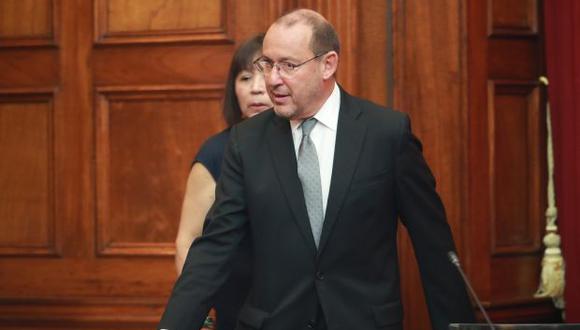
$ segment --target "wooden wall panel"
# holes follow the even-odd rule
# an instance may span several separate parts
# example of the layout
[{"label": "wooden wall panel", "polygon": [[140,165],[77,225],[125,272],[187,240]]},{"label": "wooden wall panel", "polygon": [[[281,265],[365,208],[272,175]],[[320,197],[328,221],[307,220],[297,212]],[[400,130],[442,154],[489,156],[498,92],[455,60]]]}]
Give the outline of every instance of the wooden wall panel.
[{"label": "wooden wall panel", "polygon": [[[220,28],[222,24],[222,17],[227,12],[227,8],[221,8],[222,4],[220,0],[216,0],[204,1],[196,0],[184,2],[180,1],[152,0],[147,0],[138,2],[127,0],[109,0],[104,2],[106,10],[105,14],[107,25],[107,29],[110,33],[119,32],[190,30],[208,28]],[[202,15],[196,15],[199,13],[205,13]]]},{"label": "wooden wall panel", "polygon": [[509,35],[532,35],[537,33],[538,29],[538,0],[488,0],[488,33],[490,36]]},{"label": "wooden wall panel", "polygon": [[[186,26],[139,30],[139,20],[122,23],[134,28],[103,36],[96,26],[99,2],[82,0],[66,1],[66,7],[53,0],[54,39],[58,40],[58,47],[38,47],[30,42],[0,48],[0,99],[9,94],[20,93],[23,104],[36,104],[31,94],[55,90],[52,106],[52,147],[38,145],[38,155],[52,154],[52,191],[53,223],[49,230],[39,225],[36,236],[50,230],[55,252],[50,258],[30,258],[31,252],[25,240],[19,239],[17,249],[1,246],[0,259],[0,328],[39,329],[153,329],[159,318],[176,277],[172,255],[180,208],[191,160],[204,140],[224,127],[221,117],[220,102],[229,62],[236,45],[265,27],[263,1],[239,2],[219,1],[219,21],[212,27]],[[2,233],[1,239],[12,240],[22,235],[10,227]],[[27,121],[25,130],[32,135],[40,124]],[[102,196],[109,197],[110,212],[105,217]],[[186,9],[191,0],[166,3]],[[32,194],[35,188],[27,184],[21,189]],[[101,126],[104,113],[108,115],[107,126]],[[113,181],[98,181],[107,173]],[[194,13],[203,22],[205,11]],[[103,145],[103,132],[107,133],[108,145]],[[100,167],[104,160],[110,161],[110,167]],[[0,21],[5,19],[6,12],[0,11]],[[142,143],[154,139],[149,147]],[[108,146],[107,156],[103,152],[103,146]],[[132,0],[128,5],[142,4]],[[155,3],[143,2],[145,6]]]},{"label": "wooden wall panel", "polygon": [[536,81],[541,61],[540,55],[536,41],[528,38],[521,38],[517,39],[507,37],[503,38],[497,38],[489,41],[489,50],[488,56],[489,66],[489,76],[495,79],[512,80],[518,79],[519,80]]},{"label": "wooden wall panel", "polygon": [[[393,56],[392,5],[389,1],[368,1],[362,6],[359,5],[358,12],[358,21],[359,27],[357,56],[356,54],[357,80],[356,84],[357,88],[356,92],[358,96],[368,99],[378,104],[385,106],[393,106],[393,84],[394,76],[392,60]],[[349,50],[345,50],[342,52],[349,52]]]},{"label": "wooden wall panel", "polygon": [[[5,13],[6,17],[0,23],[0,35],[3,37],[25,37],[50,36],[52,32],[52,14],[51,1],[47,0],[5,0],[0,3],[0,11]],[[20,17],[26,17],[30,19],[24,20],[20,19]]]},{"label": "wooden wall panel", "polygon": [[161,81],[166,81],[174,85],[181,85],[224,84],[233,48],[232,45],[203,45],[195,46],[187,45],[156,47],[137,45],[127,48],[106,47],[93,54],[94,76],[94,81],[97,86],[124,86],[157,85]]},{"label": "wooden wall panel", "polygon": [[32,299],[19,297],[17,298],[0,300],[0,321],[2,329],[89,329],[94,330],[135,329],[154,329],[162,312],[165,301],[157,298],[120,298],[86,297],[80,298],[56,297]]},{"label": "wooden wall panel", "polygon": [[[0,3],[0,11],[6,14],[6,18],[0,23],[0,35],[5,37],[49,35],[52,31],[51,20],[52,16],[51,5],[51,1],[47,0],[5,0]],[[22,20],[18,17],[26,17],[31,18],[28,20]]]},{"label": "wooden wall panel", "polygon": [[[465,143],[466,139],[465,122],[467,114],[463,97],[463,86],[466,82],[464,69],[462,63],[465,51],[462,47],[462,33],[461,29],[463,1],[448,1],[418,2],[401,0],[393,1],[394,105],[398,110],[409,113],[414,133],[423,141],[423,152],[437,180],[437,188],[445,205],[448,219],[458,246],[460,257],[464,258],[463,251],[462,229],[466,224],[463,190],[467,180],[465,169]],[[405,328],[414,329],[429,329],[430,324],[412,245],[403,229],[399,241],[402,284],[405,312]]]},{"label": "wooden wall panel", "polygon": [[337,74],[337,78],[342,87],[351,93],[356,94],[359,92],[356,69],[359,52],[359,48],[358,41],[360,37],[359,24],[359,7],[361,6],[358,1],[352,0],[342,0],[338,1],[322,0],[302,0],[297,2],[297,7],[309,8],[318,11],[327,18],[336,29],[340,39],[341,47],[343,51],[340,55],[340,62]]},{"label": "wooden wall panel", "polygon": [[[92,256],[74,259],[64,255],[59,258],[4,258],[0,262],[3,280],[0,286],[2,294],[0,301],[18,298],[31,303],[48,298],[57,298],[65,300],[74,298],[90,300],[97,297],[103,297],[125,299],[152,298],[160,304],[164,303],[175,281],[174,264],[170,257],[157,257],[149,258],[145,256],[117,257],[102,258],[96,254]],[[0,315],[4,312],[0,304]]]},{"label": "wooden wall panel", "polygon": [[541,181],[543,175],[541,166],[543,158],[539,147],[544,145],[538,133],[542,131],[540,112],[538,87],[533,85],[521,85],[491,82],[489,93],[490,138],[492,141],[490,145],[492,182],[493,206],[492,224],[493,229],[492,244],[492,254],[497,255],[513,253],[540,252],[540,225],[543,221],[543,213]]},{"label": "wooden wall panel", "polygon": [[53,44],[55,35],[54,24],[54,14],[57,0],[4,0],[0,2],[0,13],[2,13],[2,18],[0,21],[0,47],[9,46],[31,46]]},{"label": "wooden wall panel", "polygon": [[151,255],[174,254],[173,243],[181,207],[181,202],[188,173],[188,165],[192,160],[192,150],[198,150],[206,137],[225,128],[220,110],[221,84],[212,89],[166,90],[147,90],[101,93],[97,110],[97,193],[99,240],[99,254],[108,255],[144,254]]},{"label": "wooden wall panel", "polygon": [[[491,274],[494,279],[491,283],[491,295],[493,296],[492,315],[503,308],[515,310],[520,309],[524,310],[529,308],[524,305],[534,302],[532,296],[536,289],[538,284],[538,278],[535,274],[539,274],[540,260],[537,253],[528,254],[524,253],[516,253],[511,255],[507,254],[499,257],[493,258],[491,265]],[[548,311],[544,310],[536,315],[531,315],[529,320],[545,318]],[[499,322],[506,322],[509,320],[494,318]]]},{"label": "wooden wall panel", "polygon": [[222,41],[231,40],[229,35],[231,27],[232,0],[196,0],[192,1],[170,0],[147,0],[143,1],[123,0],[95,0],[95,40],[99,43],[132,43],[155,42],[171,42],[220,40]]},{"label": "wooden wall panel", "polygon": [[[8,89],[13,90],[16,88],[24,88],[27,92],[32,88],[50,88],[57,85],[58,81],[58,52],[53,49],[24,49],[12,48],[8,49],[0,47],[0,81],[0,89]],[[0,39],[0,46],[2,41]]]},{"label": "wooden wall panel", "polygon": [[264,30],[268,28],[271,22],[275,21],[281,14],[288,11],[289,9],[298,7],[298,0],[264,0],[263,3],[265,10],[265,17],[267,21],[264,26]]},{"label": "wooden wall panel", "polygon": [[0,255],[54,255],[56,251],[54,233],[54,207],[53,158],[54,154],[53,133],[53,106],[51,100],[52,95],[20,94],[4,95],[0,94],[0,153],[2,157],[0,164],[0,197],[0,219],[2,219],[2,231],[0,231]]},{"label": "wooden wall panel", "polygon": [[8,306],[4,310],[7,314],[0,314],[0,320],[3,329],[33,330],[46,329],[80,329],[103,330],[138,329],[154,329],[159,315],[162,311],[161,307],[151,308],[152,301],[148,299],[108,299],[104,298],[88,299],[61,299],[51,298],[38,300],[33,303],[17,299],[0,301],[0,305]]},{"label": "wooden wall panel", "polygon": [[[359,22],[360,11],[365,10],[368,12],[367,6],[377,6],[378,1],[367,2],[363,7],[359,1],[351,0],[340,0],[336,1],[324,0],[277,0],[275,1],[265,1],[265,9],[268,22],[265,26],[264,30],[281,14],[297,8],[307,8],[315,10],[324,15],[335,28],[339,36],[342,50],[337,75],[338,82],[345,90],[356,95],[362,90],[359,86],[359,77],[363,75],[363,71],[357,71],[360,65],[359,50],[359,40],[362,35],[369,35],[369,32],[361,32],[360,26],[364,26],[367,29],[379,28],[385,25],[385,21],[374,26],[368,22]],[[376,62],[382,61],[382,58]],[[384,33],[383,29],[380,33]]]},{"label": "wooden wall panel", "polygon": [[[412,5],[408,3],[402,6],[399,2],[394,12],[395,28],[394,34],[395,58],[395,108],[410,114],[414,133],[424,142],[424,153],[438,181],[438,189],[447,207],[449,221],[454,229],[459,229],[462,216],[460,206],[462,181],[466,179],[461,177],[464,156],[449,151],[461,151],[464,147],[464,134],[463,121],[465,117],[462,95],[463,74],[461,64],[460,21],[461,1],[433,4],[427,7],[423,4]],[[431,26],[439,26],[433,30]],[[423,24],[416,23],[423,20]]]}]

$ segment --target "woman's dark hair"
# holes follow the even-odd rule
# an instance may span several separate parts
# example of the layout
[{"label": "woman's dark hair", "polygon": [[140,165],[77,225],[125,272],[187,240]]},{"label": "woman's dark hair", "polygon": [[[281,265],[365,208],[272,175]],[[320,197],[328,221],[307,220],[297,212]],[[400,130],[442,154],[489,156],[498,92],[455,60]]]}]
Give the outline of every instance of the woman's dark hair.
[{"label": "woman's dark hair", "polygon": [[242,120],[242,113],[235,91],[235,83],[237,75],[244,70],[253,71],[253,60],[256,54],[261,52],[264,37],[263,33],[255,36],[241,44],[234,54],[230,66],[227,82],[225,87],[225,91],[222,111],[225,120],[228,126],[234,125]]}]

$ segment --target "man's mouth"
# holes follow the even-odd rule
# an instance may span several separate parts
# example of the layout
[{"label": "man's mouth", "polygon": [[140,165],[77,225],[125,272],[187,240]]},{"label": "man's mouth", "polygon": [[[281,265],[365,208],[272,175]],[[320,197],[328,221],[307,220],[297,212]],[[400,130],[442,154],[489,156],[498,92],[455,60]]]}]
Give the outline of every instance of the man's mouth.
[{"label": "man's mouth", "polygon": [[288,94],[274,93],[272,94],[274,103],[279,104],[285,103],[289,97],[289,95]]}]

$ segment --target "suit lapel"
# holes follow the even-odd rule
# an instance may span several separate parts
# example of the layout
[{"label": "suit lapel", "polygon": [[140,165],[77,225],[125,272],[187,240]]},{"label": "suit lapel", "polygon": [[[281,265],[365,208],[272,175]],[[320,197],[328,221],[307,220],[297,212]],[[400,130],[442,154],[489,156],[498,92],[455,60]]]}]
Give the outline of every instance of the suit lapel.
[{"label": "suit lapel", "polygon": [[273,117],[273,125],[269,126],[268,139],[269,147],[273,158],[274,166],[283,190],[298,227],[314,256],[316,253],[316,248],[311,229],[302,189],[297,172],[297,164],[290,125],[288,120],[278,117]]},{"label": "suit lapel", "polygon": [[360,109],[351,101],[351,97],[341,89],[341,104],[338,123],[335,150],[330,188],[322,233],[317,255],[320,256],[327,242],[336,223],[340,208],[343,204],[346,195],[353,175],[358,163],[359,155],[365,136],[366,128],[361,122],[357,120],[360,114]]}]

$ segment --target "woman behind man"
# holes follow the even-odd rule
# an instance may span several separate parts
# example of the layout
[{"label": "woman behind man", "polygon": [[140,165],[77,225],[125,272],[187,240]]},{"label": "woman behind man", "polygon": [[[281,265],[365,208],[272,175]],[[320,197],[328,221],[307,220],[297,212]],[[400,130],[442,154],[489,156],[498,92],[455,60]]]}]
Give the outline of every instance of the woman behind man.
[{"label": "woman behind man", "polygon": [[[233,56],[226,85],[223,107],[223,115],[228,125],[227,129],[209,138],[203,145],[196,156],[188,178],[176,243],[176,254],[175,261],[178,274],[181,273],[189,248],[194,239],[202,234],[205,223],[206,214],[214,202],[216,183],[220,175],[224,150],[228,140],[231,126],[245,119],[272,107],[272,103],[266,91],[263,75],[254,69],[253,61],[261,56],[263,33],[242,43]],[[238,313],[248,293],[251,272],[249,240],[245,240],[234,262],[234,266],[230,278],[216,296],[217,330],[230,330],[235,328]]]}]

